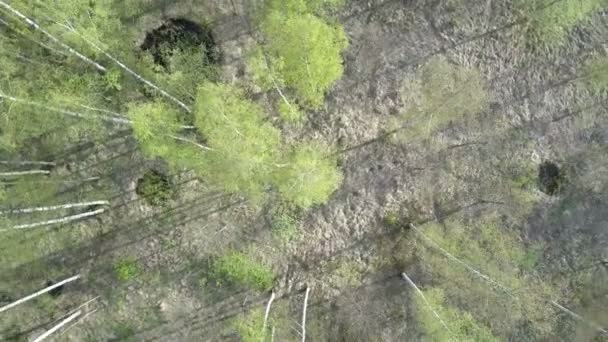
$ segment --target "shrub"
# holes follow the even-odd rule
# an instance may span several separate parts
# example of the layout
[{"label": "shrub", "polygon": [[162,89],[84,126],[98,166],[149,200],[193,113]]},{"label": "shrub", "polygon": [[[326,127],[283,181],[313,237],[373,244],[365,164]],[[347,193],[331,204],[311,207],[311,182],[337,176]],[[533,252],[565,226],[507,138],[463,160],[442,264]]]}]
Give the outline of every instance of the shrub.
[{"label": "shrub", "polygon": [[417,72],[414,77],[405,81],[402,91],[402,98],[406,107],[404,112],[391,123],[392,129],[398,131],[394,138],[400,142],[407,142],[413,139],[428,137],[431,132],[453,120],[457,120],[477,113],[486,108],[488,101],[488,94],[484,87],[484,82],[479,72],[474,69],[449,63],[444,57],[440,56],[432,59]]},{"label": "shrub", "polygon": [[147,172],[138,180],[136,188],[136,193],[145,199],[147,203],[154,206],[161,205],[167,202],[172,197],[173,193],[170,183],[166,176],[156,171],[152,170]]},{"label": "shrub", "polygon": [[236,285],[243,286],[262,291],[271,288],[273,283],[274,274],[270,268],[253,260],[248,256],[237,251],[233,251],[217,259],[213,265],[213,273],[218,283],[228,282]]},{"label": "shrub", "polygon": [[343,75],[343,64],[341,53],[349,45],[342,27],[332,25],[313,14],[301,12],[288,7],[282,7],[282,10],[272,9],[272,5],[262,24],[262,30],[267,38],[267,43],[263,48],[268,52],[269,58],[272,63],[271,68],[276,73],[278,81],[293,90],[303,106],[314,108],[318,108],[323,104],[325,92]]},{"label": "shrub", "polygon": [[287,159],[288,163],[283,167],[277,169],[274,180],[278,191],[284,199],[293,203],[303,208],[307,208],[313,205],[325,203],[329,197],[339,186],[342,180],[342,175],[337,167],[337,161],[336,157],[331,155],[328,147],[318,142],[312,142],[295,146]]},{"label": "shrub", "polygon": [[[443,291],[438,288],[434,288],[423,292],[428,301],[428,305],[418,294],[412,294],[415,296],[416,312],[417,318],[428,337],[434,341],[476,341],[480,342],[499,341],[499,339],[493,336],[491,330],[476,321],[474,317],[468,312],[459,310],[451,306],[445,305],[445,299]],[[448,327],[450,331],[447,331],[428,306],[430,306],[438,314]]]},{"label": "shrub", "polygon": [[279,202],[269,210],[269,216],[272,231],[274,236],[282,242],[288,242],[296,238],[299,232],[299,225],[301,210],[296,206],[287,202]]},{"label": "shrub", "polygon": [[114,265],[114,269],[117,277],[120,281],[128,281],[132,280],[139,275],[140,271],[139,267],[136,260],[132,259],[121,259]]},{"label": "shrub", "polygon": [[606,6],[605,0],[562,0],[558,1],[548,0],[515,0],[515,9],[527,20],[526,33],[528,45],[545,47],[555,46],[563,42],[570,30],[580,23],[588,20],[591,14]]},{"label": "shrub", "polygon": [[238,319],[232,322],[232,326],[236,331],[240,338],[240,342],[257,342],[264,341],[267,332],[263,330],[263,326],[264,314],[262,310],[255,310],[245,316]]},{"label": "shrub", "polygon": [[586,63],[583,70],[584,76],[584,84],[593,92],[598,94],[604,92],[608,92],[608,57],[595,57]]}]

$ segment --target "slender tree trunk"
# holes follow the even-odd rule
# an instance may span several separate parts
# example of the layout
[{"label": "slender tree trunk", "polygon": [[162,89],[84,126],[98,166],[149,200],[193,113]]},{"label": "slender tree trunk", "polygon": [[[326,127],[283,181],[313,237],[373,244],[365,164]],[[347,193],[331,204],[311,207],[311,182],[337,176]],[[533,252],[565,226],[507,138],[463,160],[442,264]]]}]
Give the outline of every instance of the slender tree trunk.
[{"label": "slender tree trunk", "polygon": [[24,21],[34,29],[39,31],[54,42],[87,63],[93,65],[98,70],[105,73],[107,71],[105,67],[92,60],[61,41],[50,33],[41,27],[34,21],[15,9],[5,2],[0,0],[0,7],[2,7],[9,11],[19,18]]},{"label": "slender tree trunk", "polygon": [[451,331],[448,326],[434,309],[430,303],[426,298],[424,294],[413,281],[409,278],[405,272],[402,272],[401,275],[405,281],[406,280],[409,284],[409,285],[413,287],[417,293],[423,300],[425,304],[447,331],[452,335],[454,334]]},{"label": "slender tree trunk", "polygon": [[67,209],[79,207],[85,207],[97,205],[107,205],[110,203],[107,201],[93,201],[91,202],[71,203],[67,204],[51,206],[43,207],[39,207],[20,209],[10,210],[4,211],[0,211],[0,215],[9,214],[17,214],[39,212],[50,211],[63,209]]},{"label": "slender tree trunk", "polygon": [[81,278],[81,275],[77,275],[66,279],[62,281],[47,287],[41,290],[11,303],[0,308],[0,313],[1,313],[30,300],[41,295],[53,290],[54,289]]},{"label": "slender tree trunk", "polygon": [[87,119],[100,119],[100,120],[112,122],[120,124],[127,124],[131,125],[132,121],[122,118],[103,116],[102,115],[86,114],[49,106],[35,102],[13,97],[5,94],[0,93],[0,97],[8,100],[14,102],[36,107],[55,112],[74,117],[82,118]]},{"label": "slender tree trunk", "polygon": [[305,342],[306,338],[306,317],[308,301],[310,291],[310,287],[307,287],[306,289],[304,301],[302,317],[302,325],[301,323],[302,331],[302,337],[301,342]]},{"label": "slender tree trunk", "polygon": [[56,164],[55,162],[37,161],[0,161],[0,164],[7,165],[38,165],[55,166]]},{"label": "slender tree trunk", "polygon": [[[96,181],[100,179],[100,177],[91,177],[87,178],[78,180],[41,180],[31,181],[30,183],[40,184],[41,183],[82,183],[87,182]],[[0,183],[8,185],[14,184],[18,183],[15,181],[1,181]]]},{"label": "slender tree trunk", "polygon": [[58,336],[61,336],[80,322],[84,321],[86,318],[98,311],[97,307],[96,309],[93,310],[89,312],[80,318],[73,324],[68,327],[61,332]]},{"label": "slender tree trunk", "polygon": [[29,175],[49,175],[51,171],[45,170],[28,170],[26,171],[3,172],[0,172],[0,177],[15,177]]},{"label": "slender tree trunk", "polygon": [[63,327],[81,315],[82,311],[79,310],[65,319],[61,321],[61,322],[33,340],[33,342],[40,342],[44,340]]},{"label": "slender tree trunk", "polygon": [[267,304],[265,312],[262,330],[262,335],[261,342],[263,342],[266,336],[266,331],[267,323],[270,311],[271,305],[275,298],[275,294],[274,291],[273,291]]},{"label": "slender tree trunk", "polygon": [[[461,265],[474,274],[491,284],[499,288],[513,298],[512,290],[493,279],[470,266],[444,249],[431,239],[426,236],[420,229],[411,224],[410,223],[411,228],[429,244],[438,250],[449,259]],[[608,331],[600,325],[593,321],[587,320],[582,316],[566,308],[555,301],[545,299],[540,296],[536,296],[548,302],[563,312],[595,329],[596,329],[604,334],[608,334]]]},{"label": "slender tree trunk", "polygon": [[272,325],[271,332],[271,338],[270,342],[274,342],[275,331],[275,327],[273,326]]},{"label": "slender tree trunk", "polygon": [[208,151],[212,151],[213,149],[204,145],[198,143],[192,140],[185,138],[173,135],[167,135],[170,137],[176,140],[189,143],[194,145],[204,150]]},{"label": "slender tree trunk", "polygon": [[57,24],[61,25],[69,31],[76,34],[88,44],[96,50],[100,52],[126,72],[130,74],[138,80],[151,87],[162,94],[164,96],[172,101],[185,110],[186,112],[191,113],[192,111],[188,106],[178,99],[164,90],[160,88],[131,69],[116,58],[108,53],[103,49],[73,28],[63,24],[59,23]]},{"label": "slender tree trunk", "polygon": [[[94,211],[69,216],[40,222],[25,224],[14,226],[11,229],[25,229],[38,227],[59,224],[66,223],[88,217],[94,216],[102,213],[106,210],[102,208],[103,209],[98,209]],[[1,231],[6,231],[10,229],[2,229]]]}]

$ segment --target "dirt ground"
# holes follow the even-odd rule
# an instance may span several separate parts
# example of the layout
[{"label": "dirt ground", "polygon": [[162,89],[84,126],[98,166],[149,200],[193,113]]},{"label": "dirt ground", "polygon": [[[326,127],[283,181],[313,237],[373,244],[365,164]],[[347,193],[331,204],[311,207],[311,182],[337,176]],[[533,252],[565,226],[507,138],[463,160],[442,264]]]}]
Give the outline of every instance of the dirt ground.
[{"label": "dirt ground", "polygon": [[[87,286],[76,290],[92,298],[94,288],[102,296],[95,316],[65,333],[65,340],[228,341],[239,339],[223,325],[239,314],[264,307],[269,295],[228,289],[211,290],[202,284],[209,257],[229,248],[250,248],[250,253],[271,264],[279,277],[274,284],[279,304],[298,322],[305,286],[311,286],[310,341],[401,341],[421,338],[414,320],[409,288],[398,275],[405,270],[422,283],[429,278],[417,266],[413,236],[389,228],[383,221],[387,213],[396,211],[416,224],[456,215],[473,216],[494,211],[517,218],[519,232],[528,241],[544,241],[548,244],[539,267],[558,278],[590,263],[608,259],[607,196],[582,185],[556,196],[535,192],[539,200],[529,215],[520,214],[505,182],[514,170],[537,167],[543,161],[552,161],[564,169],[576,169],[571,180],[592,181],[594,172],[606,172],[606,162],[592,153],[592,147],[604,152],[608,143],[606,101],[589,105],[590,94],[572,82],[585,58],[607,50],[608,17],[597,15],[586,30],[574,30],[568,43],[554,51],[531,52],[518,39],[518,27],[506,0],[454,1],[377,0],[369,1],[350,0],[337,15],[351,42],[345,54],[345,74],[328,95],[325,109],[310,113],[305,127],[288,133],[292,137],[322,138],[339,149],[344,182],[328,203],[305,213],[299,238],[285,244],[273,244],[261,207],[234,196],[224,196],[187,172],[171,180],[181,190],[168,209],[148,206],[134,194],[138,175],[144,168],[163,168],[152,162],[143,163],[137,151],[126,154],[112,185],[117,192],[129,192],[112,203],[118,208],[93,225],[97,238],[70,253],[57,253],[58,264],[79,266],[88,277]],[[439,53],[451,62],[480,69],[491,94],[491,108],[471,119],[455,122],[433,134],[429,141],[397,145],[378,138],[391,119],[402,112],[401,88],[403,80]],[[208,22],[221,50],[224,81],[236,83],[246,82],[245,55],[256,39],[249,34],[247,1],[191,0],[168,5],[140,20],[144,31],[157,26],[161,18],[179,17]],[[110,277],[112,261],[128,256],[138,259],[147,275],[127,285],[118,284]],[[287,340],[298,337],[286,328],[277,334]],[[564,303],[574,300],[571,293],[564,293]],[[123,150],[132,145],[133,141],[123,143]]]}]

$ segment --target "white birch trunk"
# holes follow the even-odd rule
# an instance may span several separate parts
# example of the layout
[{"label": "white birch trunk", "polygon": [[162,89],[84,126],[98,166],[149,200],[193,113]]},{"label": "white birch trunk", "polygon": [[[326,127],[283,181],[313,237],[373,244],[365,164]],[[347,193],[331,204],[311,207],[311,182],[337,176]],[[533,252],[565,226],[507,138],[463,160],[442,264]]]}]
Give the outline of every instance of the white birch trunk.
[{"label": "white birch trunk", "polygon": [[44,333],[32,341],[34,342],[39,342],[44,340],[63,327],[81,315],[82,311],[78,311],[76,312],[60,322],[60,323],[56,325]]},{"label": "white birch trunk", "polygon": [[51,166],[55,166],[56,164],[55,162],[35,161],[0,161],[0,164],[7,165],[40,165]]},{"label": "white birch trunk", "polygon": [[[509,296],[513,297],[511,289],[470,266],[453,255],[444,249],[427,236],[419,229],[412,224],[411,223],[411,228],[423,238],[428,243],[440,251],[449,259],[458,263],[474,274],[495,286],[506,292]],[[539,296],[536,297],[543,299],[563,312],[595,329],[596,329],[604,334],[608,334],[608,330],[593,321],[588,320],[576,313],[562,306],[555,301],[546,299]]]},{"label": "white birch trunk", "polygon": [[429,303],[424,294],[413,281],[409,278],[405,272],[402,272],[401,275],[409,284],[409,285],[413,287],[417,293],[423,300],[425,304],[431,311],[438,320],[448,332],[452,335],[452,333],[448,326],[439,315],[433,308],[431,304]]},{"label": "white birch trunk", "polygon": [[14,226],[9,229],[4,229],[0,230],[1,231],[6,231],[12,229],[26,229],[57,224],[60,224],[69,222],[88,217],[94,216],[102,213],[106,210],[102,208],[103,209],[98,209],[94,211],[69,216],[40,222],[25,224]]},{"label": "white birch trunk", "polygon": [[306,338],[306,317],[308,301],[310,289],[311,288],[307,286],[305,294],[303,310],[302,317],[302,325],[301,323],[302,331],[302,337],[301,342],[305,342]]},{"label": "white birch trunk", "polygon": [[0,0],[0,7],[2,7],[9,11],[19,18],[24,21],[34,29],[39,31],[54,42],[59,45],[85,62],[94,66],[100,71],[105,73],[107,71],[105,67],[92,60],[61,41],[50,33],[41,27],[34,21],[15,9],[5,2]]},{"label": "white birch trunk", "polygon": [[271,332],[271,337],[270,342],[274,342],[275,331],[275,327],[273,326],[272,325]]},{"label": "white birch trunk", "polygon": [[[31,183],[41,184],[44,183],[81,183],[95,181],[100,179],[100,177],[91,177],[87,178],[78,180],[41,180],[31,181]],[[17,182],[15,181],[0,181],[1,184],[5,184],[9,185],[13,184],[17,184]]]},{"label": "white birch trunk", "polygon": [[73,281],[81,278],[81,275],[78,275],[71,277],[52,285],[45,288],[28,296],[22,298],[0,308],[0,313],[1,313],[30,300],[41,295],[53,290],[54,289]]},{"label": "white birch trunk", "polygon": [[17,214],[38,212],[51,211],[55,210],[75,208],[80,207],[84,207],[96,205],[107,205],[110,203],[107,201],[94,201],[90,202],[72,203],[67,204],[51,206],[43,207],[39,207],[19,209],[3,211],[0,211],[0,215],[9,214]]},{"label": "white birch trunk", "polygon": [[213,149],[204,145],[198,143],[194,141],[182,137],[171,135],[167,135],[170,137],[176,140],[189,143],[194,145],[204,150],[208,151],[212,151]]},{"label": "white birch trunk", "polygon": [[55,112],[74,117],[82,118],[87,119],[98,119],[111,122],[122,124],[127,124],[131,125],[133,123],[130,120],[121,118],[90,114],[86,114],[67,110],[50,106],[45,105],[35,102],[21,99],[17,98],[4,94],[0,93],[0,97],[8,100],[14,102],[36,107]]},{"label": "white birch trunk", "polygon": [[185,104],[181,101],[166,91],[160,88],[131,69],[116,58],[108,53],[103,49],[73,28],[63,24],[57,23],[64,27],[71,32],[76,34],[88,44],[96,50],[100,52],[116,64],[125,71],[130,74],[138,80],[151,87],[162,94],[164,96],[172,101],[189,113],[193,111]]},{"label": "white birch trunk", "polygon": [[267,323],[270,311],[271,305],[275,298],[275,294],[276,293],[272,292],[269,300],[266,307],[264,318],[262,331],[262,335],[261,342],[263,342],[266,336],[266,331]]},{"label": "white birch trunk", "polygon": [[13,177],[29,175],[38,175],[36,174],[43,175],[49,175],[51,171],[45,170],[26,170],[28,171],[24,171],[4,172],[0,172],[0,177]]}]

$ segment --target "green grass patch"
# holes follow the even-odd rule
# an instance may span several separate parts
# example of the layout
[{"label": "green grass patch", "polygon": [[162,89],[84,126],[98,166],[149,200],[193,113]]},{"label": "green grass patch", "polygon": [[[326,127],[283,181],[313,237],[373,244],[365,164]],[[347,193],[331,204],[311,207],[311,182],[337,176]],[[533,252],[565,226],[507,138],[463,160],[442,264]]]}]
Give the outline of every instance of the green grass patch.
[{"label": "green grass patch", "polygon": [[213,264],[213,268],[212,272],[216,281],[220,285],[225,282],[261,291],[267,290],[272,287],[275,275],[269,267],[254,260],[250,257],[240,252],[234,251],[218,258]]},{"label": "green grass patch", "polygon": [[117,278],[121,281],[125,282],[130,281],[136,278],[140,273],[140,267],[134,259],[122,259],[115,263],[114,268]]}]

